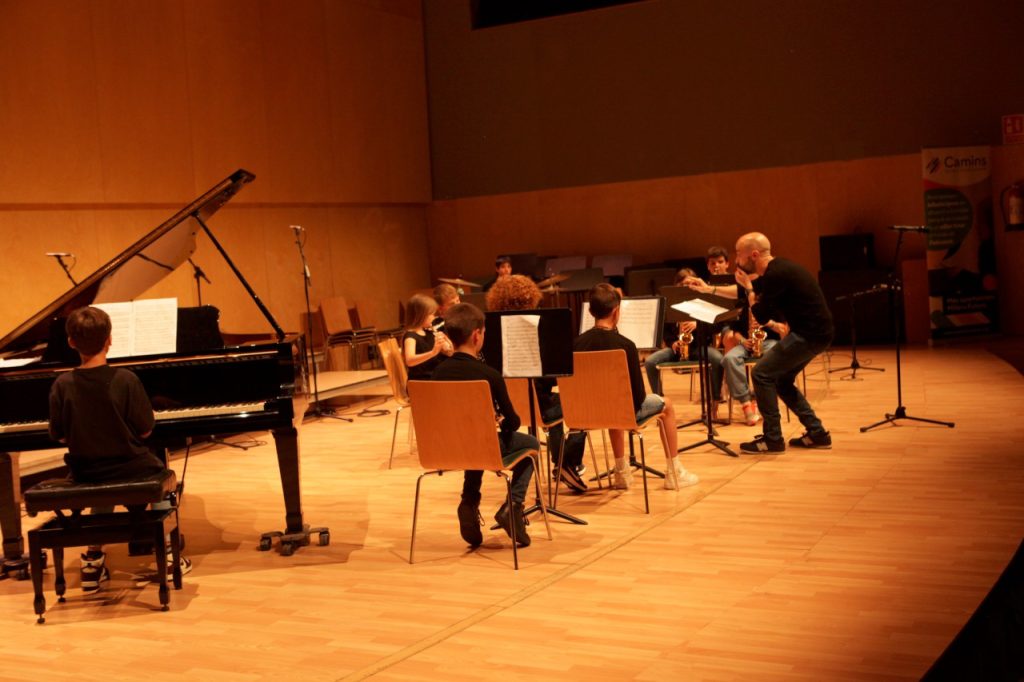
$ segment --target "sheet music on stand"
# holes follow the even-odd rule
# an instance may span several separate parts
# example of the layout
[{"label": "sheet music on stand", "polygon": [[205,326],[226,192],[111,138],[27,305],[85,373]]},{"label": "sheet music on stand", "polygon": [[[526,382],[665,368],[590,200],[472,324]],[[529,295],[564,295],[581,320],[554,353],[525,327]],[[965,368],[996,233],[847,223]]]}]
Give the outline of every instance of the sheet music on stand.
[{"label": "sheet music on stand", "polygon": [[567,308],[549,308],[521,311],[487,312],[485,320],[485,337],[482,352],[485,362],[509,378],[541,378],[573,375],[573,360],[571,311]]},{"label": "sheet music on stand", "polygon": [[[619,321],[617,329],[619,333],[633,341],[639,351],[656,349],[660,345],[665,314],[665,299],[661,296],[645,296],[643,297],[625,297],[621,299]],[[584,301],[580,315],[580,326],[579,333],[584,333],[594,326],[595,321],[589,310],[589,304]]]},{"label": "sheet music on stand", "polygon": [[176,298],[163,298],[161,299],[147,299],[125,302],[95,303],[94,307],[104,310],[110,316],[112,325],[112,342],[107,358],[172,353],[176,351],[178,311]]}]

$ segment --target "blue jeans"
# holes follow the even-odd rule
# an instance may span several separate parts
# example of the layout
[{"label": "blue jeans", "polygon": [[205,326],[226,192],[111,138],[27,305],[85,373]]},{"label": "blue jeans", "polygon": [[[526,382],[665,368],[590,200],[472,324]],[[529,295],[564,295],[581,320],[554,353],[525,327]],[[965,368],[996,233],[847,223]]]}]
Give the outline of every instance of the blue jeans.
[{"label": "blue jeans", "polygon": [[[657,367],[659,363],[679,361],[680,356],[670,348],[666,348],[657,351],[648,356],[644,363],[644,366],[652,393],[663,396],[660,372]],[[708,356],[711,372],[711,382],[712,396],[714,400],[720,401],[722,397],[721,391],[723,379],[723,371],[721,366],[722,354],[717,348],[708,347]],[[696,360],[696,348],[691,348],[694,353],[692,359]]]},{"label": "blue jeans", "polygon": [[[499,434],[499,443],[504,463],[507,465],[515,453],[524,449],[539,449],[539,444],[536,438],[527,434],[515,432]],[[528,457],[523,459],[512,468],[511,493],[514,502],[523,503],[529,487],[530,479],[533,473],[533,459]],[[462,495],[464,499],[474,499],[479,500],[483,474],[481,470],[465,470]]]},{"label": "blue jeans", "polygon": [[[746,403],[751,399],[750,390],[747,379],[745,362],[752,357],[749,350],[741,344],[734,347],[723,356],[721,364],[724,370],[725,379],[733,399],[741,403]],[[773,339],[768,339],[763,342],[762,349],[762,354],[766,353],[778,342]]]},{"label": "blue jeans", "polygon": [[792,413],[796,415],[809,434],[823,434],[825,429],[806,399],[796,386],[796,378],[813,358],[828,347],[828,342],[809,342],[792,331],[759,360],[753,369],[752,376],[754,380],[757,404],[763,418],[763,433],[766,439],[778,441],[782,439],[781,417],[778,402],[779,396]]}]

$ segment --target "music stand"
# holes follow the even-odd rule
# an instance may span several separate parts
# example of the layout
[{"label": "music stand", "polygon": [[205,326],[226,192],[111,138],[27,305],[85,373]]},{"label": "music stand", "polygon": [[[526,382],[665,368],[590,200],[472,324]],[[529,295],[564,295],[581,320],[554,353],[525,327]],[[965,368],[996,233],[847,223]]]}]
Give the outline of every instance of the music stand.
[{"label": "music stand", "polygon": [[909,230],[893,227],[898,231],[898,235],[893,260],[893,268],[890,274],[890,282],[888,286],[892,300],[891,308],[893,316],[892,324],[896,332],[897,407],[893,413],[885,413],[884,419],[872,424],[859,428],[862,433],[875,428],[884,424],[893,424],[898,420],[903,419],[946,426],[950,428],[956,427],[954,422],[945,421],[916,417],[908,415],[902,401],[901,374],[901,338],[904,332],[904,325],[902,287],[902,282],[896,275],[896,268],[900,262],[898,258],[901,247],[904,232]]},{"label": "music stand", "polygon": [[[542,309],[490,312],[486,312],[484,345],[481,352],[486,363],[501,373],[503,377],[528,379],[529,433],[536,438],[538,433],[534,395],[534,380],[542,378],[554,378],[573,375],[573,360],[571,311],[566,308],[548,308]],[[529,349],[535,339],[539,352],[539,366],[527,367],[530,363],[514,362],[505,349],[503,330],[505,318],[530,316],[537,319],[536,331],[507,330],[509,334],[515,334],[516,341]],[[577,525],[587,525],[586,521],[548,506],[547,512]],[[534,505],[524,510],[525,517],[541,509],[541,500],[537,499]],[[559,459],[564,456],[564,442]],[[538,471],[534,474],[540,476],[542,472]]]},{"label": "music stand", "polygon": [[842,371],[852,370],[851,375],[840,377],[840,380],[846,380],[857,381],[857,370],[867,370],[884,372],[885,368],[862,366],[859,362],[857,356],[856,313],[855,303],[857,298],[882,292],[888,289],[888,285],[877,285],[868,289],[835,297],[836,302],[848,300],[850,307],[851,353],[851,361],[850,365],[829,370],[829,374]]},{"label": "music stand", "polygon": [[708,355],[708,346],[713,336],[712,329],[717,325],[736,319],[741,313],[741,307],[733,307],[737,300],[708,294],[700,294],[686,287],[676,287],[684,291],[673,292],[673,298],[677,295],[682,297],[682,302],[699,300],[725,309],[725,312],[709,317],[688,314],[673,305],[670,309],[697,322],[698,364],[701,398],[701,419],[682,425],[680,428],[700,423],[706,427],[706,437],[689,445],[679,448],[679,453],[704,445],[712,445],[733,458],[739,455],[728,447],[728,442],[717,439],[712,419],[713,400],[710,383],[710,365]]}]

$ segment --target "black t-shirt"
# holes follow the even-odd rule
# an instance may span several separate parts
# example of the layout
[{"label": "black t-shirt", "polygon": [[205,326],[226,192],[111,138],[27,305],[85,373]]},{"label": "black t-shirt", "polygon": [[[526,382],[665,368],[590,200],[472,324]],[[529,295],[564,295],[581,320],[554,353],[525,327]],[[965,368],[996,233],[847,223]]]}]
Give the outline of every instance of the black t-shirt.
[{"label": "black t-shirt", "polygon": [[754,307],[755,317],[761,322],[772,320],[788,322],[791,331],[813,343],[830,343],[833,337],[833,325],[832,316],[822,291],[816,280],[805,268],[787,259],[776,257],[769,262],[763,275],[754,280],[755,291],[759,294],[759,301]]},{"label": "black t-shirt", "polygon": [[49,429],[52,438],[66,441],[68,453],[65,459],[75,480],[93,482],[129,478],[159,471],[165,466],[142,442],[142,435],[151,431],[155,423],[153,411],[148,397],[138,377],[128,370],[104,365],[86,369],[76,369],[58,376],[51,389],[49,399],[50,424]]},{"label": "black t-shirt", "polygon": [[[430,379],[432,372],[447,358],[443,354],[439,354],[421,363],[407,368],[408,379]],[[429,353],[434,347],[434,331],[428,328],[422,336],[412,331],[406,331],[403,340],[403,359],[405,339],[413,338],[415,342],[415,354]]]},{"label": "black t-shirt", "polygon": [[503,434],[509,434],[518,430],[521,424],[520,418],[516,413],[510,400],[504,380],[499,372],[484,362],[465,353],[457,352],[435,369],[430,379],[444,381],[486,380],[489,384],[496,411],[503,419],[499,427]]},{"label": "black t-shirt", "polygon": [[614,330],[608,330],[597,327],[593,328],[582,334],[574,341],[574,351],[599,351],[621,349],[625,351],[630,380],[632,396],[635,410],[639,410],[646,396],[642,377],[638,351],[634,343]]}]

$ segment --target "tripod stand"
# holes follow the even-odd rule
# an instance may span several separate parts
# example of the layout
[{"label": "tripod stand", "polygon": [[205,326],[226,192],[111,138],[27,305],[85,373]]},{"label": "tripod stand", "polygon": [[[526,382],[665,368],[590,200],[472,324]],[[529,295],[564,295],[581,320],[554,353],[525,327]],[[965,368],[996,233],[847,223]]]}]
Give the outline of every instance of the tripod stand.
[{"label": "tripod stand", "polygon": [[304,228],[297,225],[290,226],[295,236],[295,241],[303,268],[303,276],[307,321],[310,326],[309,333],[310,342],[304,344],[303,356],[312,377],[313,392],[314,400],[307,410],[307,414],[311,415],[316,418],[321,418],[325,417],[353,423],[353,419],[336,414],[334,410],[321,404],[318,388],[318,375],[315,356],[311,342],[312,332],[311,328],[312,320],[310,297],[311,275],[304,252]]},{"label": "tripod stand", "polygon": [[[528,433],[539,440],[536,416],[534,379],[530,378],[527,382],[530,423]],[[554,498],[554,503],[550,502],[552,498],[549,490],[549,504],[546,508],[547,513],[577,525],[588,525],[588,522],[568,513],[560,511],[553,505],[557,505],[557,489]],[[541,510],[542,501],[538,498],[534,504],[524,510],[524,517]],[[558,465],[559,471],[564,464],[563,460],[567,439],[563,438],[559,455],[559,461]],[[558,486],[559,482],[557,478],[552,481],[549,476],[549,486]],[[537,470],[534,475],[540,476],[541,472]]]},{"label": "tripod stand", "polygon": [[835,297],[835,301],[849,300],[850,308],[851,338],[851,364],[845,367],[830,369],[829,373],[852,370],[851,375],[839,378],[842,380],[857,381],[856,375],[858,370],[885,372],[884,368],[862,366],[857,359],[856,314],[855,302],[858,297],[878,293],[888,289],[888,285],[877,285],[869,289],[842,296]]},{"label": "tripod stand", "polygon": [[884,424],[894,424],[898,420],[903,419],[946,426],[952,429],[956,425],[952,422],[916,417],[908,415],[902,401],[901,374],[901,341],[904,331],[904,326],[902,296],[902,282],[896,277],[895,270],[899,262],[898,258],[903,238],[903,230],[899,230],[893,261],[893,269],[890,275],[890,282],[888,289],[892,297],[893,326],[896,331],[896,360],[897,382],[897,406],[894,412],[885,414],[883,419],[875,423],[859,428],[862,433],[875,428]]},{"label": "tripod stand", "polygon": [[697,331],[698,353],[698,369],[700,381],[701,407],[701,419],[693,421],[682,426],[688,426],[700,423],[706,426],[707,434],[705,438],[691,444],[678,449],[679,453],[704,445],[712,445],[728,455],[734,457],[738,457],[737,453],[730,449],[727,442],[715,438],[716,434],[712,421],[713,397],[711,393],[710,366],[708,355],[708,347],[711,325],[707,323],[699,321]]}]

